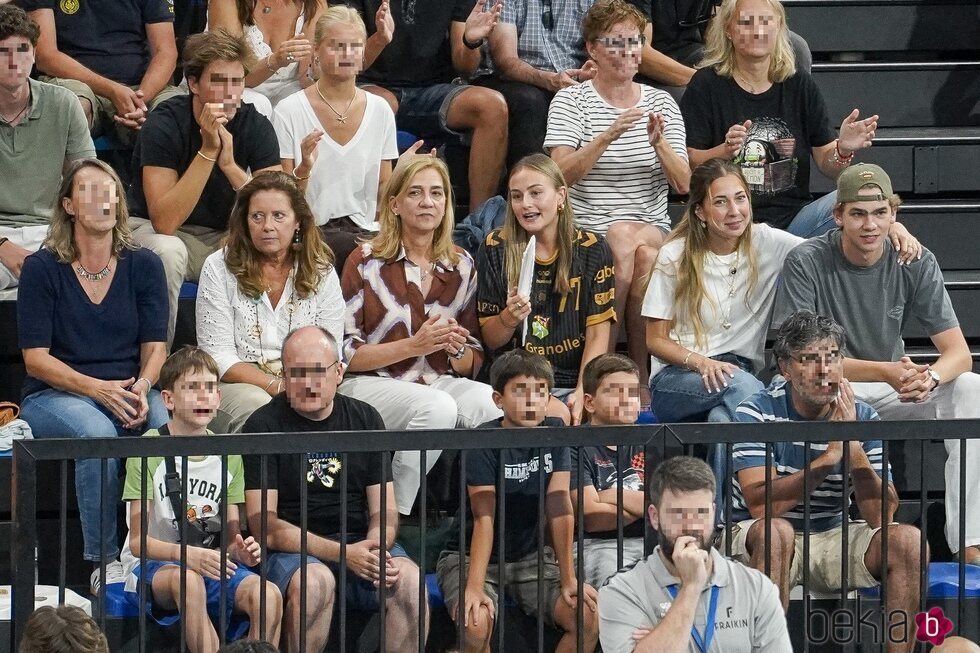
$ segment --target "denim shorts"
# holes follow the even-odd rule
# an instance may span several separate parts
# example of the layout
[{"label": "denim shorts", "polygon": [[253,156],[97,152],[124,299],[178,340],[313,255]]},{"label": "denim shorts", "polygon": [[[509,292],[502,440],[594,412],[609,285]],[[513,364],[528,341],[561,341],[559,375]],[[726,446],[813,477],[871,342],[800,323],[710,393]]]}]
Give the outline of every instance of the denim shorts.
[{"label": "denim shorts", "polygon": [[[285,552],[270,552],[267,558],[267,579],[278,586],[283,597],[287,597],[287,589],[293,576],[300,568],[301,557],[299,553]],[[346,607],[362,611],[375,611],[379,609],[378,598],[378,591],[373,584],[356,575],[348,569],[346,576]],[[339,562],[324,562],[313,556],[307,554],[307,565],[320,564],[326,564],[339,584]],[[408,553],[397,543],[390,548],[390,553],[393,558],[409,558]]]},{"label": "denim shorts", "polygon": [[448,113],[452,102],[457,95],[468,88],[465,84],[443,83],[425,87],[410,87],[391,90],[399,101],[399,107],[396,118],[400,129],[414,134],[419,137],[426,138],[450,135],[464,136],[459,132],[450,129],[448,125]]},{"label": "denim shorts", "polygon": [[[154,576],[161,569],[168,566],[180,567],[178,562],[147,560],[144,565],[137,565],[132,572],[138,579],[145,572],[146,596],[145,612],[157,623],[164,626],[172,625],[179,620],[179,611],[164,609],[153,602],[151,588]],[[249,631],[249,620],[242,615],[234,615],[235,599],[238,587],[245,579],[256,574],[239,563],[233,575],[226,583],[225,610],[227,629],[226,638],[232,640],[241,637]],[[219,618],[220,594],[221,582],[204,576],[207,599],[207,608],[209,616],[216,622]],[[135,590],[125,592],[127,603],[139,610],[139,593],[138,583]]]}]

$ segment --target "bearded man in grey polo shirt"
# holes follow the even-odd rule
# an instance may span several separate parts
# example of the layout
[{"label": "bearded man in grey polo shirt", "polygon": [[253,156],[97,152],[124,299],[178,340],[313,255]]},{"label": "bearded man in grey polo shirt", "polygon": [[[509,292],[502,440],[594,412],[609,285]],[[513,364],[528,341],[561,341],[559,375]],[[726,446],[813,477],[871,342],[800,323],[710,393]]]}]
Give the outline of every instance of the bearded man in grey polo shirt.
[{"label": "bearded man in grey polo shirt", "polygon": [[680,456],[664,460],[654,471],[648,483],[651,504],[647,512],[651,524],[658,532],[659,544],[650,556],[612,578],[599,592],[600,643],[605,653],[642,653],[651,650],[694,653],[738,653],[756,651],[771,653],[792,653],[792,648],[776,585],[762,573],[726,559],[713,546],[715,479],[709,466],[698,458]]}]

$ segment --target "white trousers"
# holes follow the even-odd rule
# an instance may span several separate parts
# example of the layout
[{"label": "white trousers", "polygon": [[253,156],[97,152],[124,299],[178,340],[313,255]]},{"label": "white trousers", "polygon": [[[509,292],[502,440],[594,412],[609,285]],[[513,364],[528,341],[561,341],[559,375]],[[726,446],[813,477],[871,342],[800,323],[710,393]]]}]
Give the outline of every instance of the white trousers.
[{"label": "white trousers", "polygon": [[[503,415],[493,402],[491,386],[471,380],[445,375],[426,385],[377,376],[353,375],[344,379],[338,389],[341,394],[367,402],[379,411],[388,430],[433,430],[474,427]],[[399,512],[405,515],[410,513],[420,486],[421,472],[421,457],[419,451],[397,451],[392,460],[392,473]],[[425,474],[431,469],[442,451],[427,451]]]},{"label": "white trousers", "polygon": [[[30,225],[22,227],[8,227],[0,226],[0,237],[6,237],[13,243],[34,253],[39,250],[48,232],[48,225]],[[0,290],[13,288],[19,285],[19,278],[0,262]],[[12,292],[3,298],[12,300],[16,298],[16,293]]]},{"label": "white trousers", "polygon": [[[980,375],[968,372],[936,388],[927,400],[920,403],[906,403],[900,401],[894,389],[886,383],[852,383],[856,397],[871,405],[884,420],[970,419],[980,418]],[[975,506],[966,510],[965,531],[965,546],[980,546],[980,512],[977,508],[980,503],[980,439],[967,440],[965,455],[961,450],[959,440],[944,440],[948,456],[945,467],[945,480],[946,538],[952,552],[957,553],[959,549],[959,516],[961,506]],[[963,498],[959,496],[959,472],[961,455],[966,457],[966,494]]]}]

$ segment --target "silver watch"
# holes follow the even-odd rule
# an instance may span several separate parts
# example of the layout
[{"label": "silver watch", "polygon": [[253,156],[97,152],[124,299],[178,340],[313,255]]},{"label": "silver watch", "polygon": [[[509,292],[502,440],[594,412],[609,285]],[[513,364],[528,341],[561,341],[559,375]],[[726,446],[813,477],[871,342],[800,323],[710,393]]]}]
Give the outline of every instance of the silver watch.
[{"label": "silver watch", "polygon": [[937,388],[940,385],[941,381],[940,375],[934,370],[930,368],[927,372],[934,382],[934,384],[930,391],[931,392]]}]

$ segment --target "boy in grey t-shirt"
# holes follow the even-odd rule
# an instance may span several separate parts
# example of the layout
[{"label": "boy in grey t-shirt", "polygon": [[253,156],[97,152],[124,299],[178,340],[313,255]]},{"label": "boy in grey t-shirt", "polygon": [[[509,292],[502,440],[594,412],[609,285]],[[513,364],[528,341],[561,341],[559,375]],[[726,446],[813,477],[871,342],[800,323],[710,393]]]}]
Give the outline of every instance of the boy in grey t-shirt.
[{"label": "boy in grey t-shirt", "polygon": [[[839,229],[800,245],[786,257],[772,321],[777,326],[796,310],[807,309],[836,320],[847,333],[845,376],[852,381],[855,395],[873,407],[883,419],[925,419],[980,418],[980,376],[969,371],[973,360],[944,286],[943,277],[935,257],[926,249],[920,259],[903,266],[890,254],[891,245],[885,233],[895,220],[900,202],[885,171],[874,164],[858,164],[840,174],[834,217]],[[967,476],[966,497],[959,497],[960,441],[946,440],[946,538],[953,553],[959,550],[959,507],[980,503],[980,475]],[[913,319],[923,326],[940,354],[932,365],[916,365],[905,354],[901,333],[906,324]],[[980,512],[972,511],[966,517],[964,560],[980,565]],[[967,447],[966,469],[980,470],[980,446]]]},{"label": "boy in grey t-shirt", "polygon": [[648,515],[652,526],[658,530],[659,545],[650,556],[633,567],[614,576],[598,593],[600,643],[605,653],[628,653],[659,642],[686,641],[689,653],[740,653],[754,651],[770,653],[791,653],[792,647],[776,586],[762,573],[726,559],[713,546],[715,480],[712,469],[703,461],[684,455],[665,460],[657,467],[647,483],[651,502]]}]

